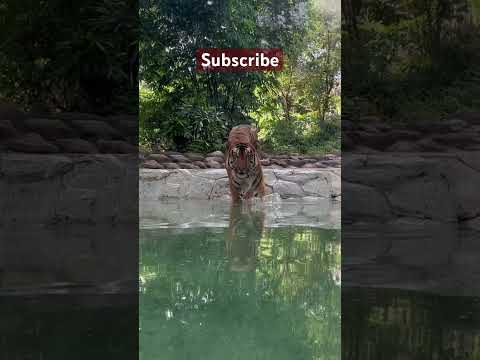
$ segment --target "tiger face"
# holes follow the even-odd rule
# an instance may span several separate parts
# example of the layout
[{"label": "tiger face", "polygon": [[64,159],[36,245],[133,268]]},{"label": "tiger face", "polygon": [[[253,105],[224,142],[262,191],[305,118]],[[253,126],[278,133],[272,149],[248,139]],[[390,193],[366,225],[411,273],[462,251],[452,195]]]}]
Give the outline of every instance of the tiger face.
[{"label": "tiger face", "polygon": [[230,150],[227,164],[230,170],[234,172],[236,176],[240,179],[245,179],[251,176],[255,175],[256,170],[257,166],[257,159],[256,152],[254,148],[247,144],[237,144]]}]

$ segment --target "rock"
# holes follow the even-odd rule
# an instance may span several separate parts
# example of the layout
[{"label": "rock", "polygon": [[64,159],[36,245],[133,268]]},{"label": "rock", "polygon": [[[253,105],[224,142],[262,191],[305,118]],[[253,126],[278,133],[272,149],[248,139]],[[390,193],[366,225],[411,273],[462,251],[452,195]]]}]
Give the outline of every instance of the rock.
[{"label": "rock", "polygon": [[182,153],[174,151],[165,151],[164,153],[169,156],[172,155],[182,155]]},{"label": "rock", "polygon": [[281,198],[285,198],[300,197],[304,195],[304,193],[302,189],[299,185],[294,182],[290,182],[281,180],[278,180],[273,183],[273,191],[280,194]]},{"label": "rock", "polygon": [[151,160],[147,160],[143,163],[143,167],[149,169],[162,169],[165,167],[157,162],[158,161],[153,160],[149,159]]},{"label": "rock", "polygon": [[206,169],[207,167],[205,163],[201,161],[195,161],[194,160],[193,165],[197,166],[201,169]]},{"label": "rock", "polygon": [[206,165],[208,168],[217,169],[223,168],[223,166],[219,163],[215,161],[208,161],[207,160]]},{"label": "rock", "polygon": [[24,183],[41,181],[63,175],[72,170],[73,166],[72,160],[65,156],[53,154],[43,155],[36,155],[33,161],[31,156],[26,154],[10,154],[3,158],[2,167],[2,175],[6,177],[9,181],[19,181]]},{"label": "rock", "polygon": [[191,161],[183,155],[181,154],[171,154],[170,153],[169,158],[175,162],[178,162],[187,163]]},{"label": "rock", "polygon": [[[341,166],[341,161],[338,159],[330,159],[332,160],[327,159],[320,162],[322,163],[322,164],[329,167],[337,167]],[[316,162],[315,164],[317,164]]]},{"label": "rock", "polygon": [[75,136],[75,131],[61,120],[57,119],[39,118],[31,118],[24,120],[23,124],[26,128],[32,132],[38,133],[47,139],[67,138]]},{"label": "rock", "polygon": [[186,153],[183,155],[189,159],[189,160],[194,161],[202,161],[204,160],[204,156],[202,154],[198,153],[194,153],[190,152],[191,153]]},{"label": "rock", "polygon": [[124,141],[116,140],[100,140],[97,142],[97,146],[101,152],[106,153],[118,154],[137,153],[138,151],[138,147],[132,145]]},{"label": "rock", "polygon": [[135,135],[138,133],[138,120],[136,119],[132,120],[126,119],[109,119],[110,125],[122,132],[125,136],[130,135],[128,134]]},{"label": "rock", "polygon": [[313,163],[317,162],[317,159],[315,158],[313,158],[309,156],[308,158],[304,158],[303,160],[307,163]]},{"label": "rock", "polygon": [[287,160],[287,162],[288,164],[293,166],[300,167],[305,164],[305,162],[304,160],[294,159],[291,159]]},{"label": "rock", "polygon": [[269,166],[271,164],[271,160],[268,158],[264,159],[261,159],[260,161],[262,166]]},{"label": "rock", "polygon": [[212,152],[206,155],[209,157],[219,157],[223,158],[224,156],[224,154],[220,151],[216,151]]},{"label": "rock", "polygon": [[417,144],[421,151],[440,152],[445,151],[446,147],[439,144],[437,142],[430,138],[424,138],[426,139],[418,140]]},{"label": "rock", "polygon": [[302,168],[315,168],[317,167],[316,164],[317,163],[307,163],[303,165]]},{"label": "rock", "polygon": [[330,166],[326,164],[325,165],[322,161],[318,161],[318,162],[311,164],[315,166],[315,168],[326,168]]},{"label": "rock", "polygon": [[432,139],[439,143],[444,145],[462,148],[467,145],[476,144],[480,143],[480,139],[474,136],[469,132],[464,132],[462,133],[452,133],[432,136]]},{"label": "rock", "polygon": [[163,163],[165,164],[161,164],[163,165],[165,169],[178,169],[180,168],[178,164],[176,163]]},{"label": "rock", "polygon": [[8,141],[7,147],[11,150],[20,152],[35,153],[55,153],[59,151],[57,146],[44,140],[40,135],[33,133],[29,133]]},{"label": "rock", "polygon": [[121,138],[121,134],[115,129],[105,122],[93,120],[73,120],[72,125],[82,133],[82,135],[98,139],[102,138],[103,139],[117,139]]},{"label": "rock", "polygon": [[383,221],[391,217],[391,210],[384,196],[377,190],[371,187],[359,184],[350,183],[345,181],[342,184],[342,197],[349,200],[343,203],[342,210],[342,222],[345,218],[346,222],[351,219],[360,220],[358,219],[367,220]]},{"label": "rock", "polygon": [[212,161],[220,163],[223,163],[224,161],[223,157],[211,157],[209,156],[205,158],[206,163],[207,162]]},{"label": "rock", "polygon": [[179,168],[184,169],[193,169],[194,167],[194,165],[190,163],[178,163],[179,167]]},{"label": "rock", "polygon": [[421,146],[414,142],[402,141],[398,141],[392,145],[387,148],[386,151],[391,152],[416,152],[421,150]]},{"label": "rock", "polygon": [[76,138],[72,139],[59,139],[54,142],[58,145],[62,152],[71,153],[97,153],[98,151],[95,145],[88,141],[81,139]]},{"label": "rock", "polygon": [[13,125],[14,124],[10,121],[12,120],[4,120],[0,119],[0,137],[9,137],[14,136],[16,135],[18,131],[17,130]]},{"label": "rock", "polygon": [[286,160],[277,158],[275,158],[271,160],[272,164],[274,164],[282,167],[283,168],[287,167],[288,165]]},{"label": "rock", "polygon": [[158,162],[159,163],[171,162],[170,158],[167,156],[163,154],[159,153],[154,153],[156,154],[150,154],[148,155],[148,159],[152,159]]}]

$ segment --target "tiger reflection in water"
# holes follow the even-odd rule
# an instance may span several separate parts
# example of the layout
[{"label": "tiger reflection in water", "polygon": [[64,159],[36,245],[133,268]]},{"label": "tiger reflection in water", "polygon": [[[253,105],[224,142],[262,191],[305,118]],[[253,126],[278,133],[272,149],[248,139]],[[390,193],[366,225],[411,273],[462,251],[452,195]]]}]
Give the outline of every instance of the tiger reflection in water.
[{"label": "tiger reflection in water", "polygon": [[226,248],[227,256],[230,261],[230,270],[238,272],[248,272],[256,270],[257,252],[257,248],[263,235],[265,214],[262,209],[256,209],[246,202],[239,204],[232,204],[230,211],[230,219],[228,232],[226,238]]}]

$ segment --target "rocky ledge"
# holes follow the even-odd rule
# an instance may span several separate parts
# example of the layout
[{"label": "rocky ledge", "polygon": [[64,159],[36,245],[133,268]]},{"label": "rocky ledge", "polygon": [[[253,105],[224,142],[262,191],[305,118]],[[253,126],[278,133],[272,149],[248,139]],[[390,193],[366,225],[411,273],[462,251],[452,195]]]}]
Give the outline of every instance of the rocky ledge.
[{"label": "rocky ledge", "polygon": [[[220,169],[225,167],[224,160],[224,154],[220,151],[216,151],[208,154],[192,153],[167,152],[153,153],[144,153],[140,155],[141,167],[149,169]],[[341,160],[339,155],[332,154],[322,155],[301,155],[297,154],[283,155],[278,155],[262,154],[262,158],[261,162],[263,167],[273,169],[296,168],[301,168],[305,169],[312,168],[339,168],[341,164]]]},{"label": "rocky ledge", "polygon": [[[140,201],[176,199],[229,199],[228,178],[225,169],[175,169],[171,170],[159,169],[141,169],[139,189],[140,195]],[[292,199],[292,198],[341,200],[341,171],[337,168],[326,168],[324,169],[265,169],[264,172],[268,198]]]},{"label": "rocky ledge", "polygon": [[26,153],[47,154],[62,153],[85,154],[136,154],[138,150],[138,118],[134,115],[120,115],[102,116],[94,114],[69,112],[65,113],[31,112],[25,113],[14,106],[0,102],[0,152],[5,153]]},{"label": "rocky ledge", "polygon": [[480,151],[480,112],[459,112],[441,120],[437,119],[406,123],[388,123],[375,116],[365,116],[356,121],[342,119],[342,151],[357,153],[376,153],[380,152],[399,153],[411,152],[413,153],[424,152],[443,153],[463,151]]}]

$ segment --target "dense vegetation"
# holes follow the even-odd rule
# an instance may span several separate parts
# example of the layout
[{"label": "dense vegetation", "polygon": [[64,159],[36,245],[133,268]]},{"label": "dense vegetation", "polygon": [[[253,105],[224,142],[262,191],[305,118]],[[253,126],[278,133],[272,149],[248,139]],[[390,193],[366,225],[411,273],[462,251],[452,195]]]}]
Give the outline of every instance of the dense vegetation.
[{"label": "dense vegetation", "polygon": [[[140,8],[141,38],[140,45],[140,143],[147,147],[205,152],[222,148],[231,127],[241,123],[254,123],[259,129],[264,148],[271,151],[322,152],[338,149],[340,141],[339,116],[340,108],[339,93],[340,77],[340,23],[336,1],[323,0],[295,1],[230,0],[210,1],[175,0],[142,0]],[[285,70],[277,73],[199,73],[195,71],[195,49],[203,47],[243,48],[262,47],[282,47],[285,58]]]},{"label": "dense vegetation", "polygon": [[480,2],[476,0],[453,1],[449,0],[405,0],[394,2],[388,2],[381,0],[370,0],[356,1],[347,0],[342,2],[342,50],[342,75],[349,85],[344,88],[342,100],[346,117],[354,118],[359,115],[378,115],[384,118],[391,118],[410,121],[436,119],[458,111],[478,109],[480,105],[480,35],[479,27]]},{"label": "dense vegetation", "polygon": [[112,0],[87,0],[80,3],[56,0],[40,1],[18,0],[5,0],[0,3],[0,98],[18,104],[27,110],[38,109],[53,111],[74,111],[107,113],[128,111],[134,113],[138,112],[138,42],[138,23],[136,1]]}]

